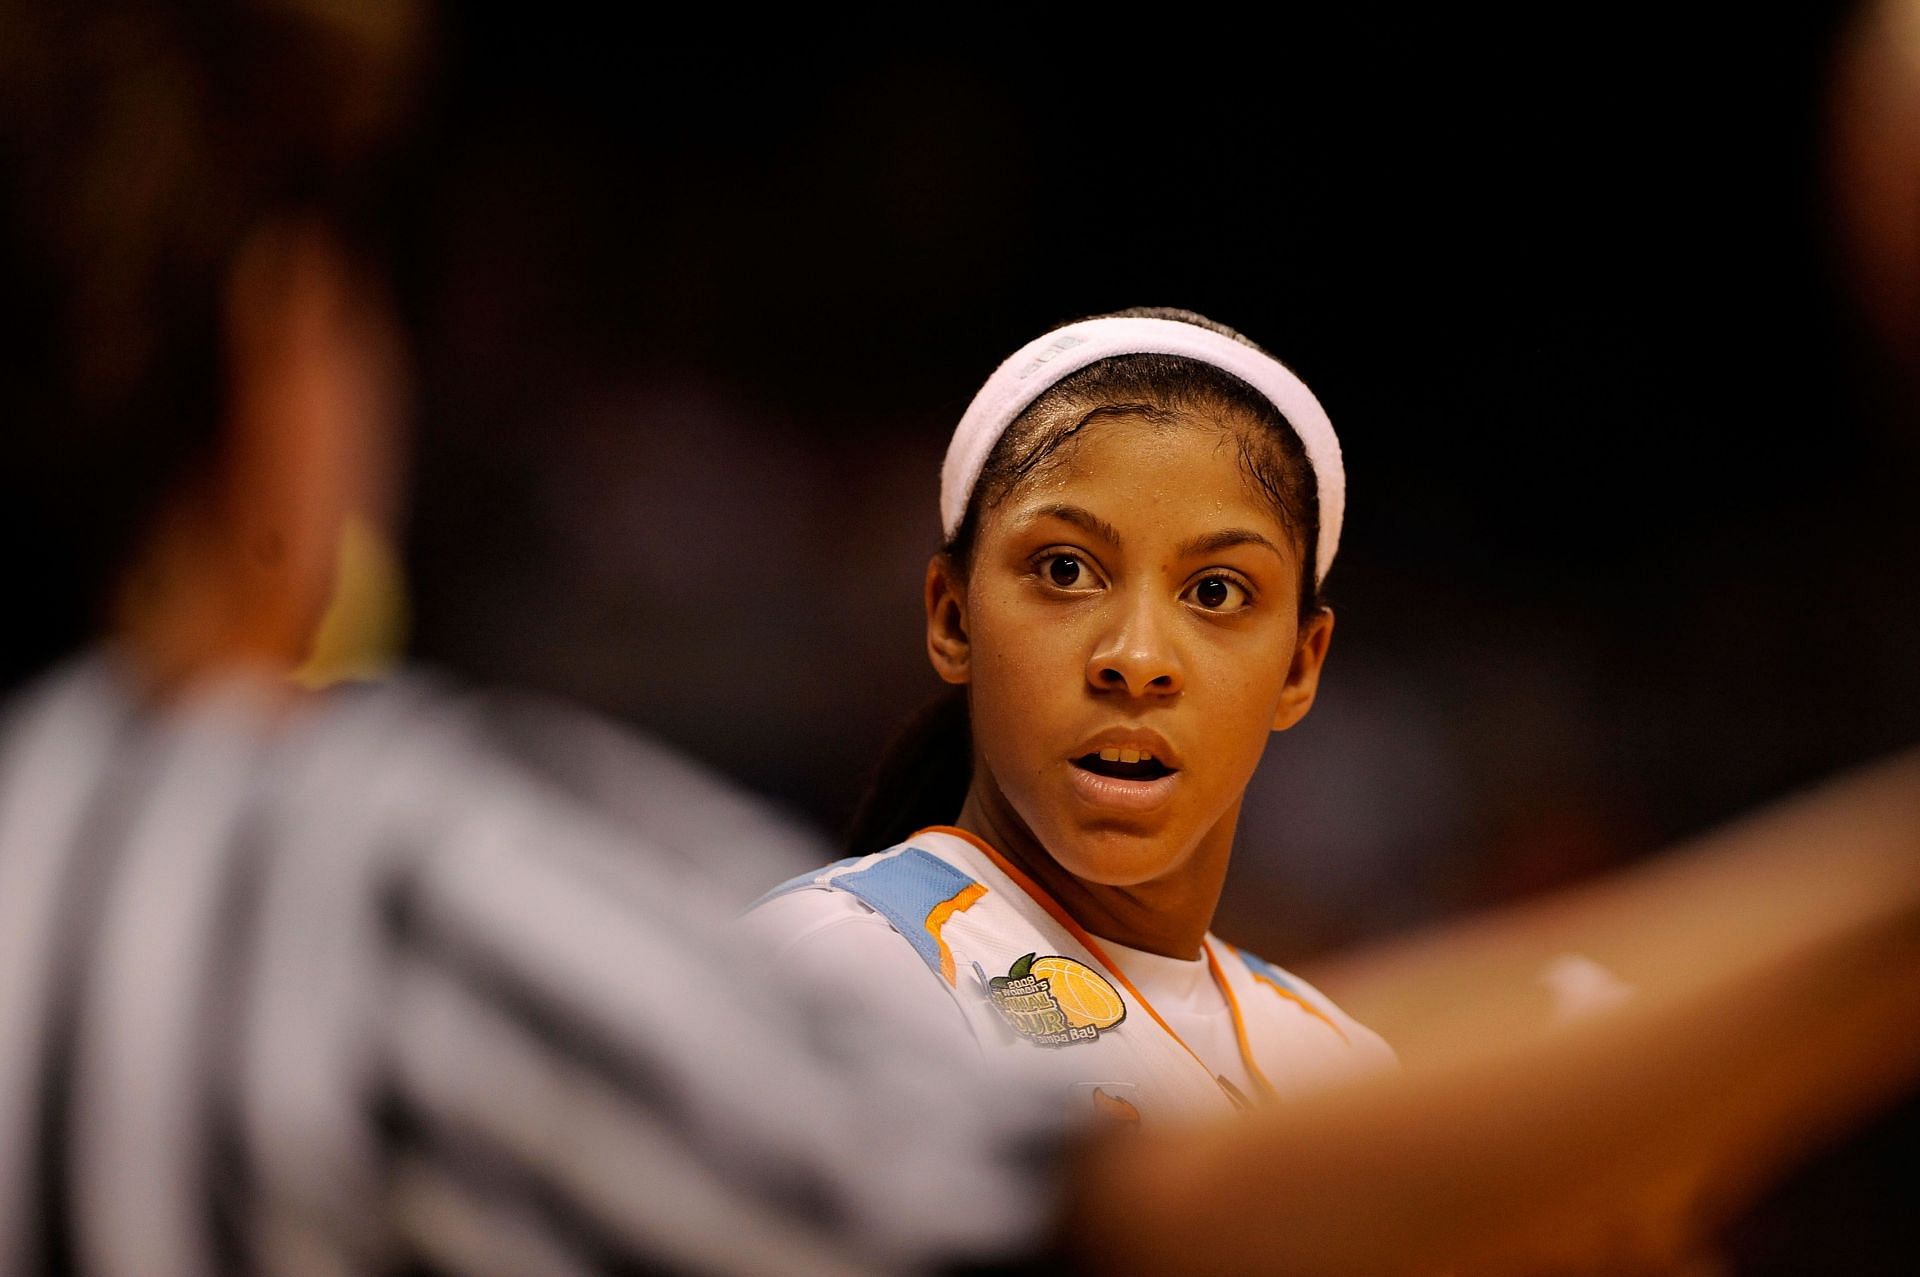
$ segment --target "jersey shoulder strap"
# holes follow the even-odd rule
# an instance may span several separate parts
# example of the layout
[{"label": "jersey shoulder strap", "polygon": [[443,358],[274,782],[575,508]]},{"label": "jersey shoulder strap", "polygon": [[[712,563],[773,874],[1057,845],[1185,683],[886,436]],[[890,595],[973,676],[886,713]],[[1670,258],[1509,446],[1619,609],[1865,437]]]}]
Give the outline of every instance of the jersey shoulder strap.
[{"label": "jersey shoulder strap", "polygon": [[1299,990],[1293,978],[1285,971],[1262,958],[1236,945],[1226,944],[1228,948],[1235,954],[1250,973],[1257,978],[1273,984],[1276,988],[1299,995]]},{"label": "jersey shoulder strap", "polygon": [[1255,985],[1265,988],[1331,1029],[1343,1042],[1348,1040],[1348,1033],[1340,1022],[1341,1017],[1319,991],[1283,969],[1236,945],[1220,942],[1238,959]]},{"label": "jersey shoulder strap", "polygon": [[906,843],[873,855],[848,858],[789,880],[765,894],[756,904],[799,889],[820,888],[848,892],[883,917],[950,986],[955,982],[954,960],[941,932],[950,917],[967,909],[988,893],[987,886],[933,853]]}]

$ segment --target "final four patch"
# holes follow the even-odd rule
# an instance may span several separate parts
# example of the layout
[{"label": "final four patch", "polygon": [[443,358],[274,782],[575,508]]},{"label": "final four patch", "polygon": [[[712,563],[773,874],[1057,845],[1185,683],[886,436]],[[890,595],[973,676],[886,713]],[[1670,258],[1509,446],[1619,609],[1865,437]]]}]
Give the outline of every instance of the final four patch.
[{"label": "final four patch", "polygon": [[1059,955],[1038,956],[1032,952],[1015,961],[1006,975],[989,978],[975,965],[1000,1016],[1016,1033],[1044,1046],[1061,1046],[1080,1041],[1092,1041],[1124,1020],[1127,1009],[1121,996],[1103,976],[1078,960]]}]

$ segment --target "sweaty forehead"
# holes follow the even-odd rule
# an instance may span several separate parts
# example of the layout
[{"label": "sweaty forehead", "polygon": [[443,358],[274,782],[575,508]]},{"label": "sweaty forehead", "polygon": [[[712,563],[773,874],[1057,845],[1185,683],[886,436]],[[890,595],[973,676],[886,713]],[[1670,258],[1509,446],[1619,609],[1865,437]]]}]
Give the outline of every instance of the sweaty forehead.
[{"label": "sweaty forehead", "polygon": [[1094,404],[1056,415],[1034,437],[1029,447],[1042,455],[1020,479],[1024,480],[1063,471],[1083,475],[1111,461],[1114,452],[1122,448],[1148,455],[1168,455],[1179,449],[1227,445],[1248,438],[1255,426],[1224,410],[1167,406],[1156,404]]},{"label": "sweaty forehead", "polygon": [[1144,414],[1119,410],[1091,415],[1009,490],[999,502],[995,520],[1009,526],[1030,523],[1063,502],[1094,513],[1123,533],[1130,523],[1142,534],[1188,535],[1226,525],[1252,525],[1279,544],[1293,540],[1278,512],[1250,471],[1246,458],[1253,426],[1219,415],[1194,412]]}]

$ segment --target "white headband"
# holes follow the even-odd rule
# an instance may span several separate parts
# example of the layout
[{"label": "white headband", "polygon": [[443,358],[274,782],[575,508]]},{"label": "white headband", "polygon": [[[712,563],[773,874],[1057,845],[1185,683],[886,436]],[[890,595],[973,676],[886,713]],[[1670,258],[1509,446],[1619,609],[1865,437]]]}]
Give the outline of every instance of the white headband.
[{"label": "white headband", "polygon": [[1100,360],[1125,354],[1161,354],[1187,357],[1233,374],[1269,400],[1299,435],[1314,476],[1319,500],[1319,528],[1316,556],[1317,585],[1323,581],[1337,551],[1344,511],[1345,479],[1339,441],[1323,408],[1303,382],[1280,362],[1232,338],[1187,322],[1143,317],[1092,319],[1051,330],[1006,358],[976,394],[951,438],[941,474],[941,511],[944,534],[950,540],[958,530],[984,463],[1009,424],[1044,392],[1068,376]]}]

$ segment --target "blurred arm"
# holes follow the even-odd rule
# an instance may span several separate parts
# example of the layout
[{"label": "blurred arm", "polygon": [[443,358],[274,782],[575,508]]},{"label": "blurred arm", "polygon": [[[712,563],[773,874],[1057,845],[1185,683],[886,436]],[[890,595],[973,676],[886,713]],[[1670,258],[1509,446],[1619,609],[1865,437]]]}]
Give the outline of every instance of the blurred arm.
[{"label": "blurred arm", "polygon": [[[1366,1081],[1241,1125],[1098,1147],[1086,1155],[1072,1226],[1103,1272],[1193,1271],[1270,1273],[1683,1271],[1730,1215],[1810,1148],[1883,1105],[1920,1075],[1920,753],[1908,753],[1753,816],[1635,871],[1515,912],[1479,919],[1369,958],[1368,977],[1401,997],[1438,1002],[1404,1074]],[[1513,992],[1547,955],[1572,950],[1597,956],[1636,986],[1635,997],[1614,1009],[1545,1033]],[[1458,991],[1490,986],[1507,994],[1462,1007]]]},{"label": "blurred arm", "polygon": [[1574,957],[1608,971],[1645,1003],[1706,994],[1798,951],[1846,936],[1909,908],[1920,893],[1920,750],[1911,750],[1770,806],[1632,868],[1566,890],[1353,951],[1304,968],[1312,979],[1361,1019],[1380,1029],[1409,1064],[1430,1063],[1532,1037],[1551,1025],[1554,1010],[1542,974]]}]

